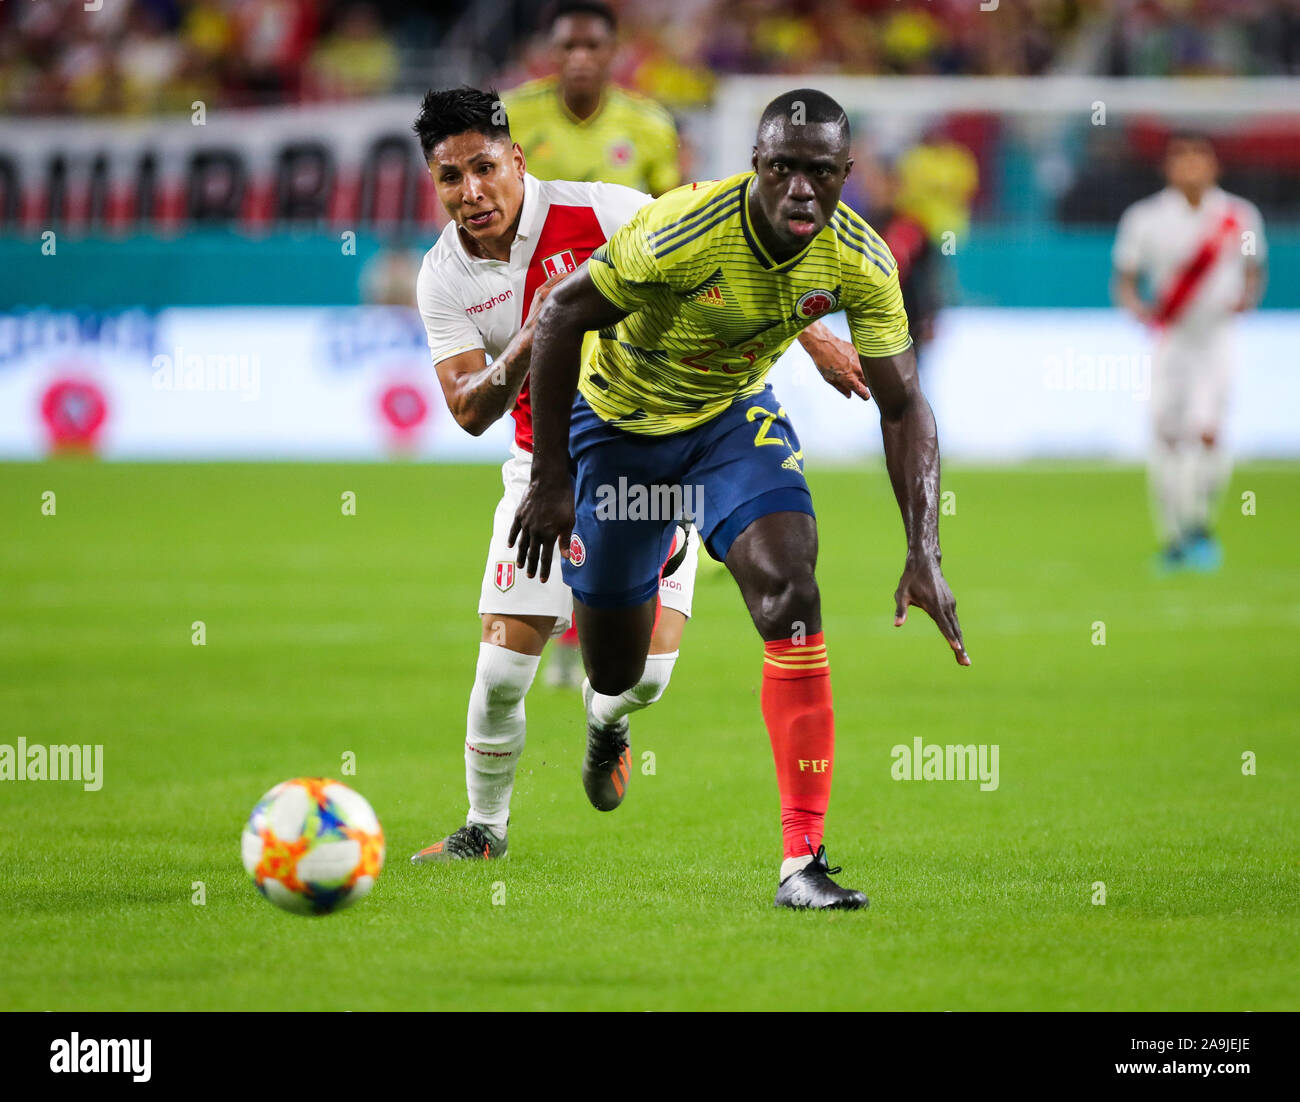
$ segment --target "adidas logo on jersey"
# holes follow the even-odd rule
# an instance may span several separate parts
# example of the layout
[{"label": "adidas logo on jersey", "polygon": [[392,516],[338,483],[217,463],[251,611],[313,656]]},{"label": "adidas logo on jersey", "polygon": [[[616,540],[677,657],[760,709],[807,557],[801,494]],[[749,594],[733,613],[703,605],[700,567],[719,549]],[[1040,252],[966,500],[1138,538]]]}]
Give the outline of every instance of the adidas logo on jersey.
[{"label": "adidas logo on jersey", "polygon": [[717,269],[714,273],[690,292],[693,301],[710,306],[726,306],[730,304],[722,292],[722,285],[724,281],[721,269]]}]

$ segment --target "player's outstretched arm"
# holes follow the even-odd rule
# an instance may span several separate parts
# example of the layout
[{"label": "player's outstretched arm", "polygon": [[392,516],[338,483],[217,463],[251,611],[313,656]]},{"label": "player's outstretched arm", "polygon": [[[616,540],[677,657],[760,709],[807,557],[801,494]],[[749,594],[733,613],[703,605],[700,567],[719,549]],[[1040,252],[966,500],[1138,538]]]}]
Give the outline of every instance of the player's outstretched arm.
[{"label": "player's outstretched arm", "polygon": [[1136,271],[1117,269],[1114,273],[1112,281],[1112,298],[1116,305],[1130,314],[1141,323],[1146,324],[1151,320],[1151,311],[1141,298],[1138,285],[1138,275]]},{"label": "player's outstretched arm", "polygon": [[906,563],[896,594],[895,627],[904,624],[910,604],[921,608],[932,617],[952,647],[959,665],[970,666],[955,609],[955,600],[940,568],[941,554],[938,535],[939,455],[934,415],[918,384],[914,350],[910,347],[901,353],[880,358],[861,357],[861,366],[881,412],[881,425],[887,468],[904,523],[908,549]]},{"label": "player's outstretched arm", "polygon": [[489,365],[482,349],[473,349],[440,361],[435,368],[449,409],[460,426],[474,436],[478,436],[512,409],[530,367],[530,357],[537,320],[550,291],[570,273],[563,273],[549,279],[535,291],[528,318],[500,356]]},{"label": "player's outstretched arm", "polygon": [[530,484],[517,511],[509,536],[510,547],[517,547],[517,564],[531,577],[549,578],[553,553],[557,539],[566,558],[574,521],[573,493],[568,470],[568,445],[571,411],[579,377],[582,341],[586,332],[612,326],[628,314],[605,299],[590,280],[585,262],[550,296],[542,310],[533,339],[530,388],[534,439]]},{"label": "player's outstretched arm", "polygon": [[869,400],[870,396],[856,350],[852,344],[835,336],[823,322],[815,322],[800,332],[798,339],[825,381],[847,398],[856,393],[864,400]]}]

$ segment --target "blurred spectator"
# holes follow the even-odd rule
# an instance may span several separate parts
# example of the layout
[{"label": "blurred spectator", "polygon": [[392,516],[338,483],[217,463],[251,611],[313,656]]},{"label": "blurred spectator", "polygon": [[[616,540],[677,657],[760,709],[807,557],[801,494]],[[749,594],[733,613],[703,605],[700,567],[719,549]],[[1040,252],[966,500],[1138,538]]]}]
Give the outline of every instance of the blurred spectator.
[{"label": "blurred spectator", "polygon": [[[718,76],[736,73],[821,73],[935,75],[1032,75],[1048,72],[1079,43],[1096,37],[1096,72],[1124,76],[1300,74],[1300,0],[1001,0],[996,10],[983,12],[974,0],[626,0],[615,5],[627,31],[611,78],[679,111],[708,103]],[[391,0],[116,0],[86,13],[83,0],[0,1],[0,112],[29,114],[171,111],[199,89],[210,106],[297,102],[319,96],[335,99],[421,90],[428,81],[435,17]],[[524,34],[515,42],[504,83],[518,83],[546,72],[542,35]],[[473,50],[471,9],[450,6],[438,25],[443,36],[460,20]],[[542,0],[512,0],[503,8],[521,25],[542,8]],[[496,40],[477,49],[496,55]]]},{"label": "blurred spectator", "polygon": [[119,91],[124,109],[133,112],[152,112],[172,106],[170,92],[179,90],[180,79],[186,67],[187,51],[182,38],[166,25],[163,11],[141,3],[132,9],[127,30],[117,48],[115,61],[120,81]]},{"label": "blurred spectator", "polygon": [[370,4],[357,4],[345,9],[334,32],[321,41],[311,56],[310,65],[317,92],[327,98],[350,98],[382,94],[391,88],[398,73],[399,60],[396,48],[384,31],[376,10]]},{"label": "blurred spectator", "polygon": [[302,69],[316,32],[316,8],[305,0],[235,0],[233,7],[234,45],[231,62],[235,85],[247,101],[256,103],[295,98],[300,85]]},{"label": "blurred spectator", "polygon": [[415,286],[424,255],[417,250],[394,245],[383,247],[368,260],[362,272],[360,289],[363,302],[367,304],[415,307]]},{"label": "blurred spectator", "polygon": [[68,110],[80,113],[92,113],[103,110],[111,95],[117,91],[114,79],[115,56],[110,48],[83,25],[75,25],[67,37],[59,53],[53,74],[59,97]]}]

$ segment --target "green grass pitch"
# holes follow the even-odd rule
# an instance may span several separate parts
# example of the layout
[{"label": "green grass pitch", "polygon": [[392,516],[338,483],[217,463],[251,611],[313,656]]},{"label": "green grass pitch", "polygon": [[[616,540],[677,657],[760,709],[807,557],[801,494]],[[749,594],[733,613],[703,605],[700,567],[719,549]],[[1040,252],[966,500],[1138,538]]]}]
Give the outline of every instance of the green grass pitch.
[{"label": "green grass pitch", "polygon": [[[591,810],[581,790],[582,713],[576,696],[536,686],[528,701],[529,741],[515,792],[510,857],[490,865],[412,868],[407,856],[463,818],[463,716],[477,652],[476,595],[499,474],[494,468],[403,465],[114,465],[67,461],[0,467],[0,742],[104,744],[104,783],[97,793],[73,783],[0,781],[0,1009],[1300,1009],[1300,764],[1295,735],[1300,699],[1300,467],[1239,468],[1223,514],[1223,573],[1154,580],[1144,486],[1139,470],[1090,466],[946,470],[957,511],[941,521],[945,560],[974,666],[961,670],[923,613],[894,630],[892,595],[904,557],[900,520],[881,468],[811,473],[821,521],[821,586],[839,724],[828,853],[873,902],[859,914],[788,913],[771,908],[780,845],[774,772],[757,702],[762,650],[727,575],[705,575],[668,697],[633,720],[634,760],[653,750],[655,774],[635,773],[627,803],[612,815]],[[255,800],[274,783],[295,775],[339,775],[346,752],[387,833],[387,868],[368,900],[321,920],[283,914],[258,897],[239,863],[238,833]],[[929,743],[997,744],[1000,785],[892,779],[890,748],[919,736]],[[193,621],[205,622],[206,646],[191,645]],[[356,516],[342,515],[342,492],[356,493]],[[1255,493],[1256,515],[1242,515],[1242,492]],[[55,492],[55,516],[42,515],[43,492]]]}]

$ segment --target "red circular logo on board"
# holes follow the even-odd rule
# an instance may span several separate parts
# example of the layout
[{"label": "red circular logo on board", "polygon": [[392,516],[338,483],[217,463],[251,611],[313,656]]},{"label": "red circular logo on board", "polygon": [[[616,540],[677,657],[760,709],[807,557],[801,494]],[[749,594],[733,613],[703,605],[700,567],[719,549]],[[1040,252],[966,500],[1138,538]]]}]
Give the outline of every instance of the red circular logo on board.
[{"label": "red circular logo on board", "polygon": [[408,384],[399,384],[390,387],[382,394],[380,402],[381,409],[390,426],[401,432],[408,432],[419,426],[428,416],[428,405],[420,390]]},{"label": "red circular logo on board", "polygon": [[585,546],[579,536],[575,533],[571,537],[569,548],[569,561],[572,566],[577,567],[582,566],[585,561],[586,555]]},{"label": "red circular logo on board", "polygon": [[836,305],[836,297],[833,292],[823,289],[815,289],[805,293],[797,300],[795,310],[798,316],[804,318],[816,318],[832,311]]},{"label": "red circular logo on board", "polygon": [[75,378],[64,378],[55,381],[44,393],[41,400],[41,414],[52,444],[57,449],[93,448],[107,416],[107,405],[103,392],[95,383]]}]

